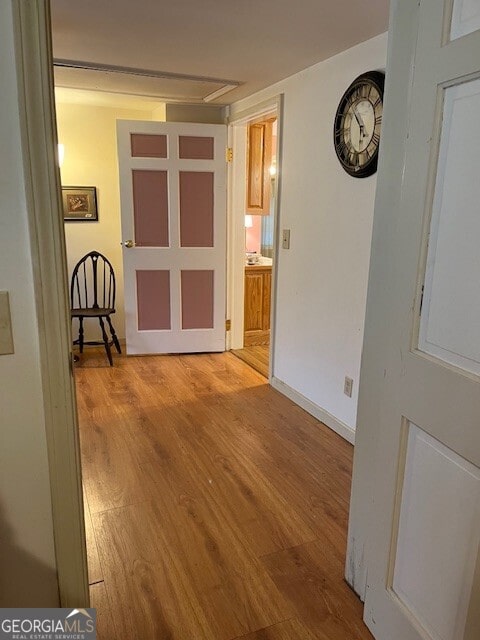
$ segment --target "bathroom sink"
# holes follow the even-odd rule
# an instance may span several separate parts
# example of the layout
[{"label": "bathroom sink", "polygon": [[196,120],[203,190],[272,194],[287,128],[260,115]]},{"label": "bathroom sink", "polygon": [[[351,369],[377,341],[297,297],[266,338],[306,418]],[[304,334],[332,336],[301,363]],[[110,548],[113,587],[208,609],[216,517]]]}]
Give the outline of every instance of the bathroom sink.
[{"label": "bathroom sink", "polygon": [[255,261],[254,263],[248,262],[248,258],[246,261],[246,265],[249,266],[272,266],[272,258],[265,257],[257,255],[255,255]]}]

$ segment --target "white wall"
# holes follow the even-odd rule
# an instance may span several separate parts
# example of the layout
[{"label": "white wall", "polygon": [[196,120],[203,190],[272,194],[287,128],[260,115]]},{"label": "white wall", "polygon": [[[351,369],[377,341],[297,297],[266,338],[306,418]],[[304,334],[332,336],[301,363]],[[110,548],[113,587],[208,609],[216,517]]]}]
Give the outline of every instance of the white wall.
[{"label": "white wall", "polygon": [[[87,92],[56,91],[57,126],[59,142],[64,145],[65,155],[61,171],[62,185],[67,186],[93,186],[97,187],[98,222],[65,222],[69,278],[77,261],[91,250],[98,250],[109,258],[115,270],[117,285],[116,313],[112,319],[119,338],[125,338],[123,286],[123,267],[122,262],[119,187],[116,134],[116,123],[117,119],[142,120],[165,120],[165,104],[152,103],[149,109],[129,108],[124,99],[120,106],[90,103],[79,104],[71,101],[80,98],[85,101]],[[100,340],[101,336],[98,322],[85,321],[86,340]],[[91,100],[95,100],[95,92],[91,92]]]},{"label": "white wall", "polygon": [[53,536],[52,515],[39,355],[39,339],[34,297],[32,267],[28,237],[27,218],[22,161],[12,34],[11,2],[1,2],[0,7],[0,76],[2,80],[2,98],[0,102],[0,136],[3,151],[0,157],[0,290],[9,290],[10,297],[15,354],[0,356],[0,606],[12,606],[59,606]]},{"label": "white wall", "polygon": [[[376,176],[358,180],[346,174],[337,160],[333,145],[333,120],[341,96],[353,79],[363,72],[385,68],[387,35],[383,34],[316,65],[233,105],[230,112],[230,117],[276,95],[284,94],[283,148],[281,174],[280,227],[291,229],[291,249],[280,251],[277,257],[278,287],[273,375],[319,408],[333,415],[335,423],[355,429],[361,351],[362,347]],[[350,399],[342,393],[346,374],[354,380],[353,395]]]}]

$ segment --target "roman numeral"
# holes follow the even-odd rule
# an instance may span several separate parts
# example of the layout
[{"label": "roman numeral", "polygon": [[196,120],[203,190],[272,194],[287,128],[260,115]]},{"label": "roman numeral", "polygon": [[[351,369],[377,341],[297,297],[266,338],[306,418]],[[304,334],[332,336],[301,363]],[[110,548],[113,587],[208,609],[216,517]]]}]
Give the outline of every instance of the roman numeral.
[{"label": "roman numeral", "polygon": [[358,166],[359,162],[359,154],[358,154],[355,152],[351,152],[349,156],[349,163],[354,166]]},{"label": "roman numeral", "polygon": [[379,115],[375,117],[375,125],[381,125],[382,121],[382,114],[379,114]]},{"label": "roman numeral", "polygon": [[378,145],[378,144],[380,140],[380,136],[375,132],[374,132],[372,137],[372,141],[374,145]]},{"label": "roman numeral", "polygon": [[371,87],[370,87],[367,85],[362,85],[360,89],[360,95],[362,98],[366,98],[369,96]]},{"label": "roman numeral", "polygon": [[348,154],[348,149],[346,143],[342,141],[338,146],[338,150],[340,154],[343,158],[346,158]]},{"label": "roman numeral", "polygon": [[365,165],[368,161],[370,157],[366,149],[365,151],[360,153],[360,165]]},{"label": "roman numeral", "polygon": [[361,88],[356,88],[351,94],[349,98],[349,104],[352,105],[358,101],[358,100],[361,96]]}]

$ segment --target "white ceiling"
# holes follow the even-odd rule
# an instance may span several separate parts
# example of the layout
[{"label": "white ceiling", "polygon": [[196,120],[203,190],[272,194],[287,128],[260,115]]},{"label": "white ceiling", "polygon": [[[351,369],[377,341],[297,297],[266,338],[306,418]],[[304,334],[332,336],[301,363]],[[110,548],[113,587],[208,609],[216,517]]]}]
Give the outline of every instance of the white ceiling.
[{"label": "white ceiling", "polygon": [[[240,85],[212,101],[218,104],[228,104],[278,81],[385,31],[388,25],[388,0],[174,0],[169,2],[156,0],[51,0],[54,59],[133,69],[138,71],[134,74],[79,69],[56,68],[56,85],[138,95],[183,102],[203,102],[206,96],[230,83]],[[161,78],[142,75],[142,70],[167,77]]]}]

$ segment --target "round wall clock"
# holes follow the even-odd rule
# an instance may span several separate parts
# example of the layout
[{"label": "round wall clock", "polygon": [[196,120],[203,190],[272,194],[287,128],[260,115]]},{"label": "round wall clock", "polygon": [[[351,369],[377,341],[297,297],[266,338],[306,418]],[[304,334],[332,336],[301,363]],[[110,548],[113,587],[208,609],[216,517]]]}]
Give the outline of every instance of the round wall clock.
[{"label": "round wall clock", "polygon": [[377,170],[378,154],[383,111],[384,73],[376,71],[371,71],[358,76],[348,88],[341,99],[336,113],[334,125],[334,144],[336,153],[342,166],[347,173],[358,178],[363,178],[371,175]]}]

